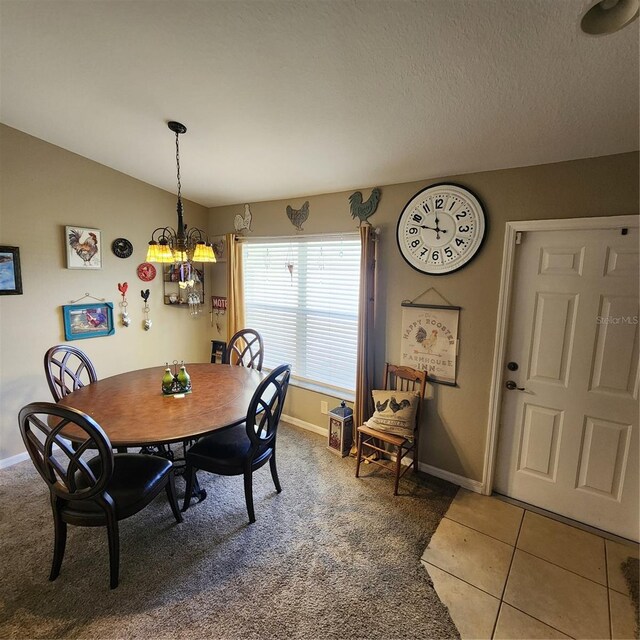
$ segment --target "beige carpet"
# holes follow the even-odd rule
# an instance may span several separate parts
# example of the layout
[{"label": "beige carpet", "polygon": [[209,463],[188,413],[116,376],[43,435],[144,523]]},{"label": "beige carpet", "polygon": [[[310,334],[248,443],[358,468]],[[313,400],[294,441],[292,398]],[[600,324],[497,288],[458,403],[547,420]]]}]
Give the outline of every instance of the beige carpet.
[{"label": "beige carpet", "polygon": [[[108,560],[105,529],[69,527],[67,550],[59,579],[48,582],[53,538],[47,489],[29,460],[0,472],[1,521],[0,526],[0,638],[332,638],[453,638],[459,636],[419,560],[457,488],[434,479],[416,481],[409,473],[401,483],[402,497],[392,497],[392,478],[382,470],[364,469],[372,478],[354,478],[354,459],[341,459],[326,450],[323,438],[283,424],[279,436],[278,464],[283,493],[275,494],[267,465],[253,476],[257,523],[248,526],[241,479],[201,474],[201,480],[210,497],[189,509],[181,526],[176,524],[163,494],[142,513],[120,523],[121,547],[120,587],[112,591],[108,589]],[[184,483],[178,478],[178,495],[182,497]]]}]

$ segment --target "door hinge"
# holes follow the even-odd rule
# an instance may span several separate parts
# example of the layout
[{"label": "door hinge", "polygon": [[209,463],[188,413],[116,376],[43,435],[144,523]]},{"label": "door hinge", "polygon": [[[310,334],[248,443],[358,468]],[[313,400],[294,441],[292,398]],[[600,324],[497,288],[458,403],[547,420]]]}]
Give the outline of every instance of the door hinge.
[{"label": "door hinge", "polygon": [[515,235],[515,244],[517,245],[521,244],[523,237],[523,232],[521,231],[517,231]]}]

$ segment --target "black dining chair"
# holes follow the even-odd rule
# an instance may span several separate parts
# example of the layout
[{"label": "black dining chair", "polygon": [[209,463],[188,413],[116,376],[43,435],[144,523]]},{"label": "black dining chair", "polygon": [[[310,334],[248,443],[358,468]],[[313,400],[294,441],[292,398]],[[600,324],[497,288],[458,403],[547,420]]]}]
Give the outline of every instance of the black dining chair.
[{"label": "black dining chair", "polygon": [[261,371],[262,369],[264,354],[264,344],[261,335],[254,329],[247,328],[240,330],[234,334],[230,340],[223,357],[223,363],[247,367]]},{"label": "black dining chair", "polygon": [[44,357],[44,365],[47,382],[53,397],[56,402],[70,393],[86,385],[97,381],[98,377],[94,366],[88,356],[78,348],[70,345],[61,344],[54,346],[47,350]]},{"label": "black dining chair", "polygon": [[[48,402],[39,402],[24,406],[19,413],[19,425],[24,444],[35,467],[49,488],[54,522],[54,549],[50,580],[55,580],[59,574],[66,546],[67,524],[79,526],[107,526],[110,563],[110,588],[118,587],[119,571],[119,531],[118,522],[141,511],[164,489],[177,523],[183,522],[175,494],[173,466],[170,461],[153,455],[131,454],[114,454],[108,437],[99,425],[89,416],[77,410]],[[73,436],[76,447],[71,447],[66,436]]]},{"label": "black dining chair", "polygon": [[220,430],[199,439],[186,453],[186,468],[185,475],[187,483],[183,511],[189,507],[197,469],[221,475],[234,476],[243,474],[246,505],[250,523],[256,522],[253,501],[253,472],[269,462],[272,477],[277,493],[282,492],[276,468],[276,441],[277,429],[285,400],[289,382],[291,369],[290,365],[281,365],[273,370],[260,384],[256,390],[249,405],[245,422],[232,427]]}]

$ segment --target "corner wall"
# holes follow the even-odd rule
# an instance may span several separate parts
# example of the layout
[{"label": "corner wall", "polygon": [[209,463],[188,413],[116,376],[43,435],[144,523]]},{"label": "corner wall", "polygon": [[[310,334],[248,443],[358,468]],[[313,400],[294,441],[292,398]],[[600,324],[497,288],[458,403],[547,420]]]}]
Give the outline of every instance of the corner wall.
[{"label": "corner wall", "polygon": [[[638,152],[561,163],[430,179],[418,182],[382,186],[382,196],[378,209],[369,222],[381,229],[379,250],[376,337],[376,378],[380,385],[385,360],[398,363],[400,355],[401,301],[414,299],[432,286],[452,304],[462,306],[459,334],[458,387],[429,384],[427,408],[423,415],[420,462],[479,483],[482,479],[504,229],[507,221],[637,214],[640,210],[638,185],[639,159]],[[395,237],[397,220],[405,204],[419,189],[441,182],[455,182],[472,190],[483,203],[488,222],[488,230],[484,245],[473,261],[462,270],[445,276],[434,277],[418,273],[405,263],[398,250]],[[298,209],[305,199],[310,201],[310,214],[303,231],[309,234],[353,231],[357,226],[350,216],[348,197],[354,191],[294,198],[288,200],[252,203],[252,236],[292,235],[296,232],[286,216],[286,204]],[[330,409],[338,400],[293,387],[284,412],[299,420],[325,427],[328,416],[320,414],[320,400],[328,400]],[[232,232],[234,215],[243,213],[243,204],[209,209],[209,232],[220,234]],[[212,266],[212,294],[226,295],[224,264]],[[211,330],[211,339],[225,339],[224,317],[220,317],[223,331]],[[443,302],[431,294],[419,300],[425,303]],[[368,197],[371,188],[362,188],[364,199]]]},{"label": "corner wall", "polygon": [[[141,282],[136,275],[137,265],[145,261],[147,244],[154,227],[176,224],[174,195],[8,127],[0,125],[0,245],[19,246],[22,271],[23,295],[0,295],[0,461],[25,451],[16,424],[19,408],[32,401],[52,401],[45,379],[43,363],[44,352],[52,345],[65,342],[61,307],[87,293],[114,303],[115,335],[75,341],[71,343],[88,353],[95,365],[100,378],[125,371],[161,365],[174,359],[205,363],[209,357],[209,317],[206,304],[202,317],[192,320],[186,309],[164,306],[161,273],[150,283]],[[86,271],[66,269],[64,225],[76,225],[97,228],[102,231],[103,251],[103,269]],[[126,329],[118,323],[118,281],[129,283],[128,298],[132,324]],[[191,226],[207,227],[207,209],[185,201],[185,217]],[[128,238],[134,246],[134,254],[126,260],[115,257],[111,250],[111,242],[118,237]],[[148,333],[142,328],[143,312],[140,291],[150,288],[150,317],[154,325]]]}]

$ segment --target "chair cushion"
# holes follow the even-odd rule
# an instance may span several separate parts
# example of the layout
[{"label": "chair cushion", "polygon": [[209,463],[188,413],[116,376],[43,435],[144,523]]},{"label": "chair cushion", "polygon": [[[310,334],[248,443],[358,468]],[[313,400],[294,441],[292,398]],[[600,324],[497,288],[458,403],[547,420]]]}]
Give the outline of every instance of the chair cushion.
[{"label": "chair cushion", "polygon": [[[172,463],[168,460],[152,455],[126,453],[114,455],[114,471],[111,479],[105,490],[112,497],[116,507],[116,512],[118,520],[128,517],[136,513],[152,500],[166,484],[166,479],[172,467]],[[94,514],[102,518],[104,511],[94,500],[68,501],[63,511],[69,516],[78,516]],[[101,464],[101,457],[97,456],[88,461],[88,465],[96,476],[100,474]],[[83,474],[76,472],[76,480],[79,488],[88,486]]]},{"label": "chair cushion", "polygon": [[[246,432],[246,424],[242,423],[233,427],[220,430],[199,439],[188,451],[186,455],[187,462],[198,468],[215,472],[242,472],[242,468],[250,452],[251,442]],[[270,451],[270,447],[258,454],[254,460],[261,459],[265,452]]]},{"label": "chair cushion", "polygon": [[413,439],[417,409],[421,395],[417,392],[387,390],[373,390],[372,393],[375,409],[373,416],[364,424],[373,429],[398,435],[409,439]]}]

